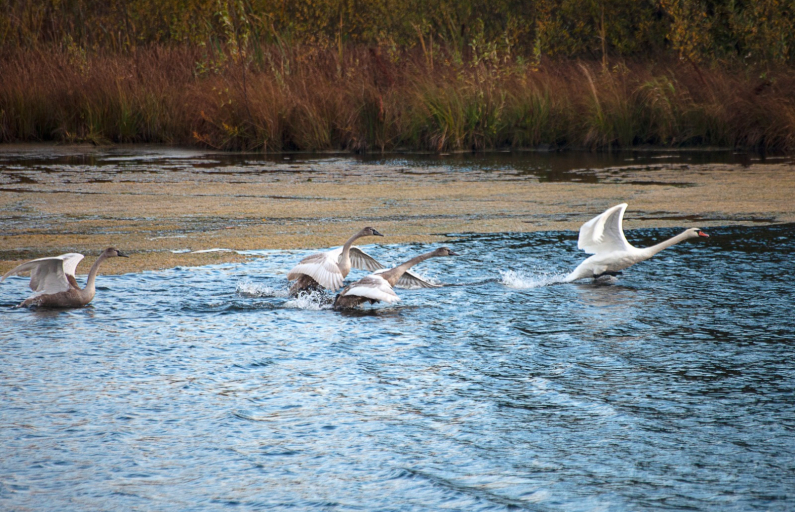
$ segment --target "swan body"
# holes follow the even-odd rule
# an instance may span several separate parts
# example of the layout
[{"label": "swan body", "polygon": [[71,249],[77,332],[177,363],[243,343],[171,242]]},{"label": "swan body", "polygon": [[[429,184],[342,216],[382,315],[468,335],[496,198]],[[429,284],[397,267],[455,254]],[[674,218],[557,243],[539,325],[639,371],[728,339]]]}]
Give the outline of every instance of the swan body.
[{"label": "swan body", "polygon": [[401,300],[394,291],[392,286],[383,276],[376,274],[371,274],[352,284],[345,288],[336,298],[334,304],[334,308],[350,308],[366,302],[374,303],[380,301],[392,304]]},{"label": "swan body", "polygon": [[624,202],[609,209],[585,223],[579,230],[578,248],[592,255],[585,260],[562,281],[569,282],[587,278],[592,278],[596,279],[603,276],[615,276],[628,267],[652,257],[659,252],[671,246],[688,239],[709,236],[698,228],[691,228],[686,230],[678,235],[653,246],[645,248],[637,248],[629,244],[624,234],[622,225],[624,213],[628,205]]},{"label": "swan body", "polygon": [[348,275],[352,267],[372,271],[384,268],[379,262],[357,247],[352,246],[353,242],[359,238],[367,236],[384,236],[376,230],[370,227],[365,227],[350,238],[342,247],[329,251],[313,254],[306,257],[290,270],[287,277],[288,281],[296,281],[290,288],[289,295],[295,295],[302,291],[314,289],[321,287],[333,291],[342,287],[344,278]]},{"label": "swan body", "polygon": [[400,299],[392,288],[402,282],[404,287],[437,287],[409,272],[410,268],[419,263],[433,257],[454,256],[458,255],[448,248],[443,247],[420,255],[396,267],[389,269],[381,269],[345,287],[336,297],[334,303],[334,309],[352,308],[367,302],[372,304],[380,301],[390,303],[398,302]]},{"label": "swan body", "polygon": [[70,253],[54,257],[41,258],[24,263],[9,271],[0,278],[0,283],[9,276],[29,271],[31,277],[29,286],[35,293],[17,306],[26,307],[70,308],[86,306],[95,297],[95,281],[100,265],[105,259],[113,257],[128,257],[120,251],[112,247],[106,249],[91,267],[85,288],[81,289],[76,281],[75,273],[78,263],[85,257],[80,253]]}]

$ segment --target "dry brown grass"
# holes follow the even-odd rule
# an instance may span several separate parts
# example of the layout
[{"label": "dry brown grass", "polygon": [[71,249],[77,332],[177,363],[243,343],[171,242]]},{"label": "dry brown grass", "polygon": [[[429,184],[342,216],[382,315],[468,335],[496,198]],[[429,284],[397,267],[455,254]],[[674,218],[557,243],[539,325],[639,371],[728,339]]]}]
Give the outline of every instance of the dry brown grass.
[{"label": "dry brown grass", "polygon": [[596,63],[548,62],[535,69],[516,61],[455,63],[438,57],[431,63],[419,51],[388,56],[373,48],[351,47],[342,52],[306,47],[261,47],[256,57],[186,46],[153,46],[122,53],[87,53],[73,48],[8,51],[0,56],[0,141],[143,142],[202,145],[227,150],[324,150],[381,151],[401,148],[438,151],[540,146],[610,148],[643,145],[684,146],[704,145],[790,150],[795,147],[795,71],[786,67],[765,74],[749,69],[700,68],[679,63],[619,63],[606,70]]}]

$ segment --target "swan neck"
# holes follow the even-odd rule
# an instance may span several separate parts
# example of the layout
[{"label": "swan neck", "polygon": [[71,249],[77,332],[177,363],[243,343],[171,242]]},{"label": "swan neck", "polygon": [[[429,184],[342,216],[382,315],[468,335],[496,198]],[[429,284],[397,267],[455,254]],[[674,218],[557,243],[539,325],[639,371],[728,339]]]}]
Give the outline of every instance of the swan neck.
[{"label": "swan neck", "polygon": [[688,238],[688,232],[686,231],[666,240],[658,244],[643,249],[643,251],[648,258],[649,258],[660,252],[665,249],[683,241]]},{"label": "swan neck", "polygon": [[340,258],[338,262],[338,266],[344,277],[349,273],[351,268],[350,255],[350,250],[354,242],[359,238],[363,237],[363,231],[360,231],[347,240],[344,245]]},{"label": "swan neck", "polygon": [[362,232],[360,231],[349,238],[347,242],[342,247],[342,257],[347,258],[351,251],[351,247],[356,240],[362,237]]},{"label": "swan neck", "polygon": [[434,251],[419,255],[392,269],[382,274],[382,277],[388,281],[391,286],[395,286],[395,285],[403,275],[408,270],[415,265],[435,256]]},{"label": "swan neck", "polygon": [[82,291],[82,295],[87,296],[93,298],[95,291],[95,280],[98,273],[99,268],[102,262],[106,257],[104,252],[95,262],[90,269],[86,285]]}]

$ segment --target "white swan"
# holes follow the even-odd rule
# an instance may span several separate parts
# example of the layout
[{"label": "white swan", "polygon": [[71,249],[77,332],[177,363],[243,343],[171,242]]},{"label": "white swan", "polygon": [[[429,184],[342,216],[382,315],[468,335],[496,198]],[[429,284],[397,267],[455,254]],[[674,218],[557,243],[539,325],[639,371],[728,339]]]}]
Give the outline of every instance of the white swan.
[{"label": "white swan", "polygon": [[353,242],[359,238],[366,236],[384,236],[372,227],[365,227],[350,238],[342,247],[326,252],[313,254],[306,257],[290,270],[287,277],[288,281],[296,280],[289,290],[290,295],[295,295],[301,291],[321,287],[334,291],[342,287],[344,278],[348,275],[352,267],[372,271],[384,268],[376,260],[357,247],[352,247]]},{"label": "white swan", "polygon": [[69,253],[54,257],[41,258],[24,263],[9,271],[0,278],[0,283],[11,275],[23,272],[30,271],[30,287],[35,293],[17,307],[25,307],[34,306],[41,307],[66,308],[81,307],[87,305],[95,296],[95,279],[102,261],[112,257],[128,257],[120,251],[112,247],[106,249],[99,257],[89,271],[86,287],[81,290],[75,278],[75,271],[78,264],[85,256],[78,253]]},{"label": "white swan", "polygon": [[689,239],[709,236],[698,228],[691,228],[672,238],[650,247],[640,249],[629,244],[625,237],[622,226],[623,215],[628,205],[624,202],[609,209],[585,223],[580,229],[579,233],[578,248],[594,255],[585,260],[562,281],[570,282],[586,278],[598,278],[604,276],[613,276],[620,275],[620,271],[640,262],[648,259],[663,250],[682,241]]},{"label": "white swan", "polygon": [[[458,256],[446,246],[420,255],[392,269],[381,269],[344,288],[336,297],[334,303],[334,309],[355,307],[365,302],[374,303],[380,301],[391,303],[401,300],[392,288],[403,281],[405,287],[414,280],[419,280],[426,285],[415,284],[419,287],[437,286],[426,282],[415,275],[409,273],[409,268],[429,258],[449,256]],[[409,279],[405,281],[408,273]]]}]

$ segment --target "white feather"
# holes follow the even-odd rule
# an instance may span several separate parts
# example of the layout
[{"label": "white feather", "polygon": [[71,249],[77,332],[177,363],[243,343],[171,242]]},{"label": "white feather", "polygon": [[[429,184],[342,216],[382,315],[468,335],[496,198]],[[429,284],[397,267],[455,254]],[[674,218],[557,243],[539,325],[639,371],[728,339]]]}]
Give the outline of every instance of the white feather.
[{"label": "white feather", "polygon": [[23,272],[30,271],[30,289],[39,294],[52,294],[70,290],[70,285],[65,275],[74,276],[77,265],[83,258],[83,254],[73,253],[68,253],[55,257],[49,257],[33,260],[20,265],[3,275],[1,282],[9,276]]},{"label": "white feather", "polygon": [[340,288],[343,283],[343,277],[340,271],[335,257],[332,251],[324,253],[316,253],[305,258],[288,273],[288,280],[293,280],[299,278],[301,274],[308,275],[324,288],[334,291]]},{"label": "white feather", "polygon": [[[351,267],[363,270],[372,271],[383,269],[383,265],[374,258],[357,246],[352,246],[349,251],[349,256],[351,263]],[[338,264],[342,256],[343,247],[339,247],[327,252]]]},{"label": "white feather", "polygon": [[372,274],[351,285],[344,293],[345,296],[358,296],[390,303],[398,302],[400,299],[395,293],[392,288],[386,280],[376,274]]},{"label": "white feather", "polygon": [[76,253],[68,253],[58,257],[64,259],[63,268],[63,272],[67,275],[75,276],[76,268],[79,263],[84,257],[82,254]]},{"label": "white feather", "polygon": [[578,248],[589,254],[598,254],[619,251],[625,251],[632,248],[624,236],[622,225],[623,216],[628,204],[622,203],[609,209],[585,223],[579,230]]},{"label": "white feather", "polygon": [[[306,257],[288,273],[287,280],[294,280],[299,278],[301,274],[309,275],[319,284],[328,290],[335,291],[342,287],[344,279],[338,265],[342,255],[343,247],[339,247],[322,253],[316,253]],[[351,267],[371,271],[384,268],[379,262],[358,247],[354,246],[349,249],[349,257],[351,261]]]},{"label": "white feather", "polygon": [[606,273],[617,273],[635,264],[648,259],[666,248],[690,238],[705,236],[698,228],[691,228],[676,236],[650,247],[640,249],[633,246],[627,241],[623,232],[622,224],[623,214],[627,207],[627,203],[622,203],[611,208],[585,223],[580,230],[578,244],[579,248],[593,255],[586,259],[564,278],[563,282],[570,282],[585,278],[591,278],[600,276]]}]

